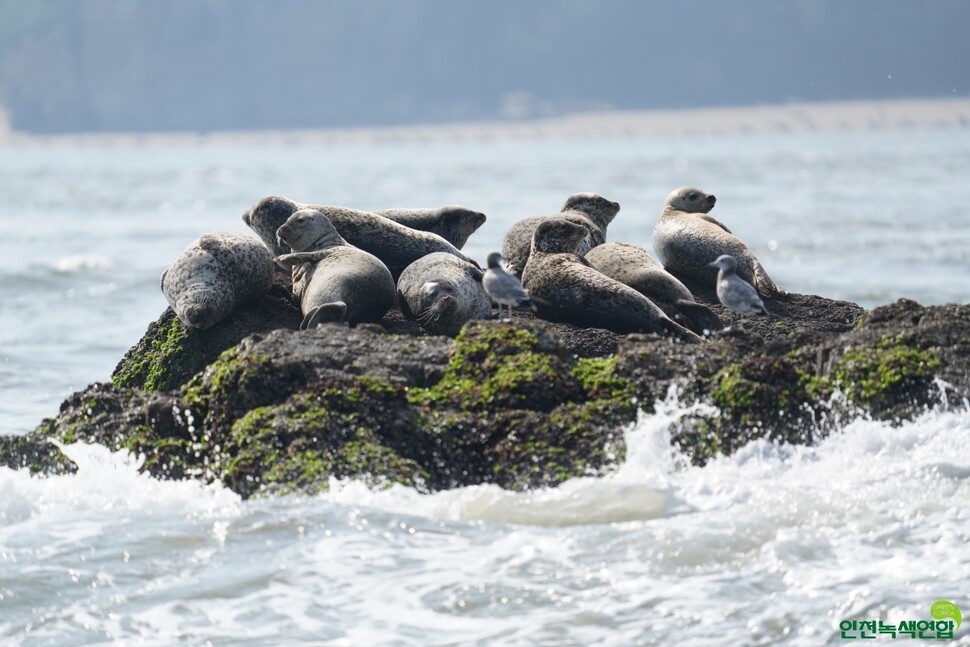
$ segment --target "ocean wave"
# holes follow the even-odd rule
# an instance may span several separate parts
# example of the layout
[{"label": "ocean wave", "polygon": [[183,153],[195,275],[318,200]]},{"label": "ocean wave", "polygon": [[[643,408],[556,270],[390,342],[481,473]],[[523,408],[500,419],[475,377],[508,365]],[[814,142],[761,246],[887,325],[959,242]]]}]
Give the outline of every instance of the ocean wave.
[{"label": "ocean wave", "polygon": [[115,269],[115,264],[112,259],[103,256],[93,255],[73,255],[58,259],[52,266],[57,272],[70,274],[77,273],[106,273]]},{"label": "ocean wave", "polygon": [[195,481],[160,481],[138,471],[143,460],[126,451],[112,452],[103,446],[76,443],[62,446],[62,451],[79,466],[76,474],[37,479],[27,473],[0,467],[0,527],[28,521],[54,523],[68,517],[80,519],[92,511],[111,511],[120,516],[135,512],[142,514],[148,511],[152,514],[204,515],[221,514],[239,505],[239,496],[218,485],[205,485]]}]

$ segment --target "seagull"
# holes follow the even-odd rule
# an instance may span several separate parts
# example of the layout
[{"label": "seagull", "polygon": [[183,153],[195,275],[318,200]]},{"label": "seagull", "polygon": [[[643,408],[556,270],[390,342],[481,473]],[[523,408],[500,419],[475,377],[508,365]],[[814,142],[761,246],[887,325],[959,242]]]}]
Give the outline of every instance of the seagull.
[{"label": "seagull", "polygon": [[504,260],[501,254],[493,251],[487,258],[487,270],[484,275],[482,281],[483,288],[488,295],[498,306],[500,320],[502,316],[502,305],[509,306],[509,321],[511,321],[513,307],[521,305],[532,305],[528,293],[517,278],[507,272],[504,266]]},{"label": "seagull", "polygon": [[729,255],[721,255],[713,262],[708,265],[719,269],[716,286],[716,293],[720,303],[733,313],[767,315],[768,313],[762,301],[754,287],[735,273],[737,264],[735,258]]}]

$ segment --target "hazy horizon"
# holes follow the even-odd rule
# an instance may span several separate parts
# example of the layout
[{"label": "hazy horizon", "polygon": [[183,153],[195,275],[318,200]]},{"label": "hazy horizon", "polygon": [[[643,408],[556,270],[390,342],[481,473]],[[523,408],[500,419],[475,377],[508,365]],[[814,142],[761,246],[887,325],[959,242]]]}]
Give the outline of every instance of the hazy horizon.
[{"label": "hazy horizon", "polygon": [[970,4],[954,0],[918,4],[901,0],[798,0],[782,3],[753,0],[698,0],[646,2],[623,0],[545,2],[498,0],[484,5],[433,0],[389,1],[284,0],[271,4],[250,0],[176,0],[166,3],[132,3],[121,0],[0,0],[0,105],[5,108],[10,129],[25,133],[184,132],[357,128],[504,120],[512,122],[602,111],[664,110],[827,102],[969,97],[965,62],[970,59],[970,45],[962,34],[970,19]]}]

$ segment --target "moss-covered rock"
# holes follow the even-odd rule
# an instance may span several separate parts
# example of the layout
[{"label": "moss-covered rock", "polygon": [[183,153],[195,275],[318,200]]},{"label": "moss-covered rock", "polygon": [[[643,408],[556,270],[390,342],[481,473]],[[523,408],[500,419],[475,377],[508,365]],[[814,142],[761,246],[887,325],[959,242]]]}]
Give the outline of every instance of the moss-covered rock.
[{"label": "moss-covered rock", "polygon": [[900,336],[887,336],[868,346],[848,348],[832,367],[830,377],[833,387],[840,389],[853,403],[879,418],[889,420],[911,416],[913,412],[938,401],[939,389],[932,389],[932,382],[941,364],[936,348],[921,349],[904,341]]},{"label": "moss-covered rock", "polygon": [[246,496],[258,492],[318,492],[326,489],[330,478],[359,478],[374,484],[402,483],[415,486],[427,479],[428,474],[415,459],[427,453],[411,432],[416,413],[409,410],[403,389],[370,377],[318,383],[278,405],[254,408],[235,421],[214,460],[213,468],[227,486]]},{"label": "moss-covered rock", "polygon": [[815,441],[822,402],[814,393],[814,379],[790,357],[761,354],[724,366],[711,378],[707,398],[716,408],[716,412],[685,417],[678,424],[672,439],[695,464],[703,464],[715,455],[732,453],[755,438],[767,438],[776,442],[805,444]]},{"label": "moss-covered rock", "polygon": [[58,447],[48,439],[35,436],[0,436],[0,467],[5,467],[16,470],[25,469],[29,470],[32,475],[38,474],[51,475],[76,473],[77,469],[76,465],[62,453]]},{"label": "moss-covered rock", "polygon": [[205,440],[195,428],[181,401],[170,395],[147,393],[137,389],[123,389],[111,384],[95,383],[85,390],[74,394],[63,403],[58,416],[42,422],[37,429],[25,438],[40,441],[56,440],[66,444],[82,442],[102,445],[114,451],[125,450],[144,457],[143,470],[157,477],[176,479],[192,477],[204,478]]},{"label": "moss-covered rock", "polygon": [[558,485],[571,478],[608,472],[615,468],[625,457],[624,427],[636,419],[635,409],[631,404],[619,405],[603,399],[586,403],[565,403],[546,415],[539,416],[533,412],[521,412],[516,416],[507,418],[502,422],[511,427],[509,435],[492,450],[492,481],[506,488],[519,490]]},{"label": "moss-covered rock", "polygon": [[885,418],[912,417],[939,393],[933,377],[942,376],[955,403],[970,395],[970,306],[924,307],[905,301],[874,310],[861,325],[858,306],[804,295],[784,295],[767,304],[774,317],[719,332],[702,344],[683,344],[653,335],[624,335],[522,319],[511,324],[491,321],[470,322],[455,339],[423,335],[401,323],[385,322],[395,335],[376,325],[328,326],[298,332],[299,314],[290,304],[266,297],[210,331],[187,331],[167,311],[119,366],[112,384],[96,384],[68,398],[58,415],[21,440],[0,439],[0,463],[47,473],[72,469],[47,440],[94,442],[144,455],[143,469],[160,477],[217,480],[245,496],[282,492],[315,493],[327,488],[331,477],[362,479],[372,484],[403,483],[430,491],[483,482],[516,489],[555,485],[573,477],[612,469],[625,456],[624,428],[675,390],[683,403],[705,403],[673,429],[673,441],[698,464],[761,437],[787,442],[813,442],[833,425],[818,422],[829,414],[827,398],[840,390],[857,409]]},{"label": "moss-covered rock", "polygon": [[557,339],[541,326],[525,323],[471,322],[464,327],[455,340],[448,365],[442,378],[429,389],[412,389],[409,397],[412,403],[424,406],[444,406],[469,411],[487,411],[497,408],[525,409],[547,411],[565,401],[576,401],[582,397],[582,388],[576,376],[571,372]]},{"label": "moss-covered rock", "polygon": [[282,401],[289,393],[292,385],[275,372],[272,359],[264,355],[245,352],[238,346],[226,351],[201,373],[195,376],[183,389],[185,400],[191,411],[199,418],[204,419],[204,427],[212,429],[230,425],[233,421],[252,409]]},{"label": "moss-covered rock", "polygon": [[578,358],[570,371],[578,380],[587,400],[610,400],[618,403],[632,402],[636,395],[636,389],[630,381],[619,374],[617,368],[618,357],[613,356],[602,358]]},{"label": "moss-covered rock", "polygon": [[204,333],[187,329],[169,309],[160,319],[152,323],[140,343],[130,350],[116,368],[111,379],[117,386],[134,387],[155,391],[173,390],[185,383],[190,377],[207,365],[209,358]]},{"label": "moss-covered rock", "polygon": [[301,318],[299,310],[286,298],[275,293],[263,297],[238,309],[228,318],[209,329],[199,330],[186,328],[169,307],[158,320],[152,323],[138,344],[129,350],[113,372],[112,380],[117,386],[154,391],[176,390],[212,362],[224,351],[236,345],[248,335],[268,332],[280,328],[298,328]]}]

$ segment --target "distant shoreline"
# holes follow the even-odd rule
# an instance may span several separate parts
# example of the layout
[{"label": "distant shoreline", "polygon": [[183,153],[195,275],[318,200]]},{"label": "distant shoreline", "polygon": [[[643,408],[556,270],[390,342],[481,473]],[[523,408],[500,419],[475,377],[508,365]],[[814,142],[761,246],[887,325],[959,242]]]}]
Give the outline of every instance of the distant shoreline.
[{"label": "distant shoreline", "polygon": [[613,138],[649,135],[715,135],[871,130],[902,130],[920,128],[970,128],[970,98],[809,103],[673,110],[619,111],[584,113],[535,120],[478,122],[380,127],[301,130],[223,131],[204,133],[92,133],[36,135],[6,130],[0,122],[0,148],[26,148],[218,146],[263,144],[308,145],[323,143],[420,142]]}]

